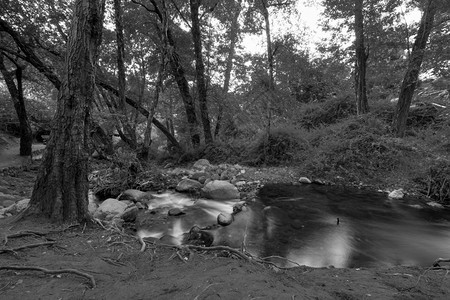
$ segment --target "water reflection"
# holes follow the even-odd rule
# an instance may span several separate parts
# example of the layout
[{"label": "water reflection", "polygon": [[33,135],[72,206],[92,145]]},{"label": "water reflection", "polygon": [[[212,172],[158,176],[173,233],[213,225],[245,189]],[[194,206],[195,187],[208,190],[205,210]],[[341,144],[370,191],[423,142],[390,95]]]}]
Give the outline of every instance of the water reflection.
[{"label": "water reflection", "polygon": [[182,208],[187,213],[179,217],[167,217],[167,222],[160,227],[140,231],[141,236],[153,236],[157,238],[171,237],[175,239],[175,243],[180,243],[182,234],[189,231],[194,225],[201,227],[209,227],[208,231],[214,238],[213,245],[226,245],[237,248],[244,248],[249,252],[259,257],[268,257],[278,265],[288,267],[296,264],[320,267],[332,265],[336,267],[356,267],[404,265],[414,265],[429,266],[438,257],[450,257],[450,214],[448,209],[434,209],[410,199],[398,200],[389,200],[384,194],[313,185],[282,185],[278,184],[262,187],[257,200],[248,204],[245,210],[236,215],[233,223],[227,227],[211,226],[216,223],[217,215],[222,212],[231,213],[236,202],[232,201],[192,200],[185,196],[175,193],[164,194],[152,204],[152,208],[166,211],[172,207]]},{"label": "water reflection", "polygon": [[[418,209],[412,199],[398,200],[390,200],[383,194],[320,186],[268,185],[261,190],[259,200],[264,204],[283,212],[276,224],[276,228],[271,228],[271,235],[283,236],[281,241],[270,240],[270,247],[264,247],[266,255],[281,255],[300,264],[319,267],[321,266],[350,267],[384,265],[417,265],[428,266],[438,257],[448,257],[450,253],[450,217],[449,210],[437,210],[425,207]],[[303,198],[296,201],[286,201],[290,199],[298,199],[300,194]]]}]

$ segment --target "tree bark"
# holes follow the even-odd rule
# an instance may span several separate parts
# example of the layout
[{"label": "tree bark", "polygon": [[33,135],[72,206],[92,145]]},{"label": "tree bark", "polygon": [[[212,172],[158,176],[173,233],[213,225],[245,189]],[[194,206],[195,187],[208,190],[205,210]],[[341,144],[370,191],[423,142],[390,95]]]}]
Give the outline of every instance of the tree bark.
[{"label": "tree bark", "polygon": [[409,60],[409,62],[400,90],[399,98],[394,117],[393,127],[395,132],[398,137],[403,137],[405,133],[407,120],[410,106],[413,97],[424,56],[427,42],[432,29],[437,9],[437,5],[435,0],[428,0],[424,11]]},{"label": "tree bark", "polygon": [[219,102],[218,109],[218,114],[214,134],[215,137],[217,137],[220,131],[223,116],[224,104],[223,102],[227,100],[227,96],[229,89],[230,82],[231,76],[231,72],[233,68],[233,62],[238,35],[239,27],[238,19],[241,11],[241,4],[239,0],[236,5],[231,25],[230,30],[230,44],[228,52],[226,67],[224,75],[224,82],[222,90],[223,94],[223,99]]},{"label": "tree bark", "polygon": [[355,0],[355,7],[354,11],[355,17],[355,50],[356,54],[355,73],[355,91],[356,97],[357,115],[361,115],[367,113],[369,110],[366,87],[366,70],[368,55],[366,51],[364,37],[364,31],[363,8],[363,0]]},{"label": "tree bark", "polygon": [[118,79],[118,89],[119,93],[118,98],[118,111],[120,120],[122,124],[123,130],[127,137],[127,141],[133,149],[136,149],[137,143],[136,138],[136,134],[133,128],[130,123],[127,113],[125,97],[126,87],[126,79],[125,68],[124,39],[123,28],[122,13],[121,0],[114,0],[114,18],[116,29],[117,55]]},{"label": "tree bark", "polygon": [[190,0],[191,17],[192,25],[191,32],[193,37],[194,47],[196,66],[196,71],[197,87],[199,100],[199,104],[202,123],[205,141],[206,144],[209,144],[213,142],[207,104],[207,90],[205,78],[205,69],[203,60],[202,47],[201,33],[199,16],[199,12],[200,0]]},{"label": "tree bark", "polygon": [[20,156],[31,156],[32,152],[32,144],[33,138],[32,131],[28,117],[25,105],[23,93],[22,74],[22,67],[16,64],[15,76],[17,81],[17,87],[14,81],[14,77],[12,72],[8,71],[4,63],[4,57],[3,52],[0,52],[0,69],[9,92],[15,109],[18,117],[20,130],[20,148],[19,152]]},{"label": "tree bark", "polygon": [[104,0],[76,0],[65,62],[65,75],[59,92],[57,110],[50,138],[38,176],[32,194],[29,212],[41,213],[55,221],[72,222],[83,222],[89,220],[88,207],[88,168],[90,125],[90,110],[94,96],[95,78],[95,68],[99,46],[101,41],[102,26],[105,4]]}]

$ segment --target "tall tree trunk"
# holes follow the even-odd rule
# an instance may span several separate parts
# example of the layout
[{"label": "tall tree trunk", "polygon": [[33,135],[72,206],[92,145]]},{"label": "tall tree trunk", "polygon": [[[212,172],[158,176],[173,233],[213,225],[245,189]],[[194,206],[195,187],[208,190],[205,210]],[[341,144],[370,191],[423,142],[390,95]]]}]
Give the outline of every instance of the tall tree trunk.
[{"label": "tall tree trunk", "polygon": [[179,59],[179,56],[176,50],[176,47],[169,24],[169,19],[166,6],[164,0],[159,7],[155,0],[150,0],[154,8],[153,12],[156,14],[161,24],[160,35],[161,33],[161,38],[165,47],[165,52],[169,61],[172,74],[175,78],[184,105],[192,144],[194,148],[198,148],[200,144],[199,124],[197,118],[195,110],[195,104],[190,92],[189,85],[185,75],[184,69]]},{"label": "tall tree trunk", "polygon": [[133,128],[127,115],[126,103],[125,98],[126,86],[126,82],[125,65],[124,61],[125,57],[124,51],[124,43],[123,26],[122,13],[121,0],[114,0],[114,15],[116,31],[117,51],[118,80],[118,89],[119,93],[118,98],[118,102],[119,114],[123,129],[124,133],[127,135],[127,139],[130,143],[130,145],[134,150],[136,147],[136,134]]},{"label": "tall tree trunk", "polygon": [[15,76],[17,81],[17,87],[13,77],[12,72],[8,71],[4,63],[4,57],[3,52],[0,52],[0,69],[14,105],[17,115],[19,121],[20,131],[20,151],[19,149],[20,156],[31,156],[32,152],[32,143],[33,137],[31,128],[26,110],[23,93],[22,74],[22,67],[16,64]]},{"label": "tall tree trunk", "polygon": [[202,122],[205,141],[206,144],[210,144],[213,140],[212,136],[207,103],[207,90],[205,78],[205,69],[203,60],[202,47],[201,33],[199,16],[199,12],[200,0],[190,0],[191,17],[192,25],[191,31],[193,36],[194,48],[196,64],[196,74],[198,95],[199,99],[199,103],[201,118]]},{"label": "tall tree trunk", "polygon": [[101,41],[102,26],[105,4],[104,0],[75,0],[73,17],[65,62],[65,75],[59,92],[57,109],[50,138],[38,176],[32,194],[29,211],[44,215],[56,221],[71,222],[83,222],[89,220],[88,207],[88,160],[90,128],[90,109],[94,98],[95,76],[95,68],[99,46]]},{"label": "tall tree trunk", "polygon": [[149,154],[150,144],[151,146],[152,121],[155,114],[156,108],[158,104],[160,92],[163,84],[163,80],[165,64],[164,56],[165,55],[161,54],[160,65],[158,71],[157,79],[155,85],[155,89],[154,96],[152,100],[149,112],[147,119],[147,124],[146,129],[144,135],[144,139],[142,147],[139,154],[139,158],[143,160],[148,160]]},{"label": "tall tree trunk", "polygon": [[266,109],[267,111],[266,137],[265,141],[264,154],[265,159],[267,159],[267,153],[270,135],[271,128],[272,114],[272,98],[274,95],[274,91],[275,87],[274,82],[274,63],[272,45],[271,38],[270,21],[269,16],[268,5],[267,0],[261,0],[262,6],[262,12],[265,22],[267,54],[268,70],[269,80],[268,84],[267,105]]},{"label": "tall tree trunk", "polygon": [[399,137],[403,137],[405,133],[407,120],[410,106],[413,97],[424,56],[427,42],[433,26],[435,16],[437,9],[437,5],[435,0],[428,0],[424,11],[409,60],[409,62],[400,90],[399,99],[396,108],[394,119],[393,127],[397,136]]},{"label": "tall tree trunk", "polygon": [[182,98],[185,109],[192,144],[194,148],[198,148],[200,144],[200,140],[199,125],[196,114],[195,109],[195,104],[193,99],[190,93],[189,85],[186,79],[185,72],[183,67],[179,59],[179,55],[176,51],[174,41],[171,35],[171,31],[169,30],[167,31],[168,39],[168,51],[169,61],[172,73],[175,78],[178,87]]},{"label": "tall tree trunk", "polygon": [[238,35],[239,27],[238,19],[241,11],[241,0],[234,4],[236,5],[231,25],[229,39],[230,37],[230,43],[228,51],[226,67],[224,75],[224,84],[222,89],[223,95],[223,99],[219,102],[218,109],[218,113],[215,130],[214,132],[214,136],[217,137],[220,131],[223,115],[224,105],[224,101],[226,101],[230,83],[232,68],[233,70],[233,62]]},{"label": "tall tree trunk", "polygon": [[354,11],[355,17],[355,46],[356,50],[355,77],[355,91],[356,97],[357,115],[366,114],[369,110],[366,88],[366,70],[368,55],[366,51],[364,37],[364,31],[363,8],[363,0],[355,0],[355,7]]},{"label": "tall tree trunk", "polygon": [[262,13],[264,18],[265,24],[266,39],[267,55],[268,68],[269,82],[269,86],[268,87],[269,91],[273,91],[274,89],[274,62],[272,46],[271,37],[270,20],[269,16],[267,0],[261,0],[263,7]]}]

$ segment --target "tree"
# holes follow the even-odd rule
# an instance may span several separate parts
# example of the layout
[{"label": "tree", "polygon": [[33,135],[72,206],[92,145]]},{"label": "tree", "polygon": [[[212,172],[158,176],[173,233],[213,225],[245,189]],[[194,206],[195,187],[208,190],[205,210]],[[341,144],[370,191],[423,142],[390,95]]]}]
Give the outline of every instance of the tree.
[{"label": "tree", "polygon": [[136,149],[137,145],[136,136],[135,132],[128,120],[125,97],[126,91],[126,86],[125,57],[125,47],[124,40],[122,11],[121,0],[114,0],[114,18],[116,29],[117,57],[118,81],[118,89],[119,93],[118,98],[118,105],[117,105],[119,116],[120,123],[122,123],[123,131],[122,139],[127,142],[127,144],[131,146],[131,148]]},{"label": "tree", "polygon": [[88,220],[88,161],[90,126],[90,110],[94,96],[95,80],[95,68],[101,37],[105,0],[76,0],[74,8],[72,23],[67,46],[67,52],[65,60],[65,74],[58,96],[58,104],[52,132],[33,191],[30,203],[29,213],[41,213],[55,221],[74,222],[82,222]]},{"label": "tree", "polygon": [[418,78],[425,53],[425,50],[429,36],[433,27],[434,20],[437,10],[437,0],[427,0],[420,23],[411,54],[409,58],[409,62],[400,90],[399,99],[395,110],[393,126],[395,132],[398,137],[403,137],[405,133],[408,114],[414,92],[417,84]]},{"label": "tree", "polygon": [[210,144],[213,141],[212,136],[207,103],[207,90],[205,76],[205,69],[203,60],[202,47],[202,41],[200,25],[200,18],[199,14],[200,0],[190,0],[190,6],[192,26],[191,31],[193,37],[194,47],[196,66],[196,72],[197,86],[201,118],[202,122],[205,141],[206,144]]},{"label": "tree", "polygon": [[233,68],[233,60],[235,56],[236,49],[236,45],[238,41],[239,33],[239,24],[238,20],[241,12],[241,0],[237,1],[233,1],[233,14],[229,30],[229,40],[230,42],[227,54],[226,62],[226,66],[224,74],[224,81],[222,89],[223,96],[221,101],[219,101],[217,119],[215,128],[214,132],[214,136],[217,137],[220,131],[223,114],[224,104],[223,102],[227,100],[227,95],[228,95],[231,77],[231,73]]},{"label": "tree", "polygon": [[189,131],[191,143],[194,148],[198,148],[200,145],[200,138],[199,125],[196,113],[194,100],[191,94],[189,84],[186,78],[186,72],[181,62],[181,60],[175,40],[174,33],[172,29],[173,23],[171,21],[165,1],[161,1],[159,4],[154,0],[150,0],[151,6],[148,6],[136,0],[132,0],[132,2],[139,5],[156,16],[158,24],[155,24],[161,38],[165,54],[169,63],[172,74],[176,82],[184,105]]},{"label": "tree", "polygon": [[354,13],[355,22],[354,26],[355,32],[355,51],[356,55],[355,72],[355,89],[357,109],[357,116],[368,112],[369,108],[368,104],[366,86],[366,69],[367,61],[369,54],[365,47],[364,40],[364,30],[363,7],[363,0],[355,0]]},{"label": "tree", "polygon": [[[18,117],[20,129],[20,147],[19,154],[22,156],[30,156],[32,153],[32,145],[33,137],[31,128],[25,105],[23,89],[23,67],[16,61],[11,58],[9,60],[16,65],[16,71],[9,71],[6,66],[4,62],[4,58],[6,55],[0,51],[0,71],[2,74],[15,108]],[[17,84],[13,81],[15,76]]]}]

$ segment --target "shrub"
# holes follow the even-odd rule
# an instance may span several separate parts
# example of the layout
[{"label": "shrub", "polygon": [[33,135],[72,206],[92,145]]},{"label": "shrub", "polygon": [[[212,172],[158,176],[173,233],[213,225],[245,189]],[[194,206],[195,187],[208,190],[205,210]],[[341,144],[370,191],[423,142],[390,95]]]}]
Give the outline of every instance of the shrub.
[{"label": "shrub", "polygon": [[305,165],[306,169],[317,176],[332,177],[339,175],[343,175],[350,180],[357,181],[363,178],[374,178],[380,173],[385,172],[389,172],[397,168],[402,163],[404,152],[411,149],[399,143],[397,143],[395,139],[388,137],[389,127],[386,123],[369,115],[362,117],[353,117],[340,123],[310,131],[308,139],[314,148],[311,159]]},{"label": "shrub", "polygon": [[307,129],[317,128],[318,127],[329,124],[333,124],[352,115],[356,115],[356,107],[354,101],[351,97],[347,96],[342,96],[337,98],[331,99],[321,103],[313,103],[305,105],[303,107],[299,112],[300,117],[297,122],[303,127]]},{"label": "shrub", "polygon": [[262,165],[260,164],[272,165],[283,164],[283,163],[299,161],[304,154],[309,148],[308,142],[302,137],[302,132],[290,126],[281,126],[273,128],[270,132],[268,137],[266,132],[261,132],[256,139],[248,148],[246,156],[247,156],[247,163],[251,165]]}]

